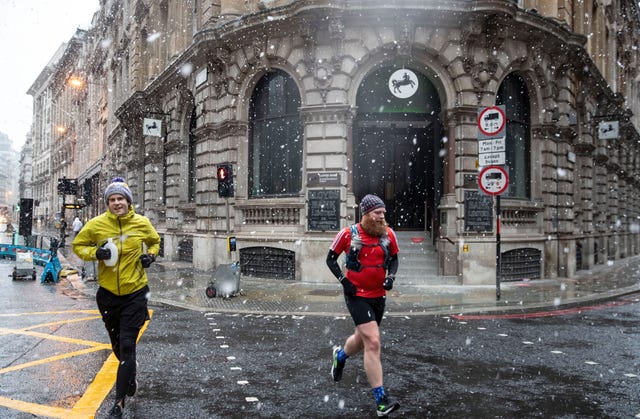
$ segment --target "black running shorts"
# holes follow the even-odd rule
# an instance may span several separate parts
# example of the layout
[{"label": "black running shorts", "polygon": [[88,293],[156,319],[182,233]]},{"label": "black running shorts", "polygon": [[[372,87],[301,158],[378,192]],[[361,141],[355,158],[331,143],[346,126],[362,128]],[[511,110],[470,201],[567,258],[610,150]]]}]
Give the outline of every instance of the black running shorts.
[{"label": "black running shorts", "polygon": [[367,323],[375,320],[379,326],[383,317],[386,299],[385,297],[371,298],[367,298],[355,296],[349,296],[345,295],[345,299],[347,307],[356,326]]}]

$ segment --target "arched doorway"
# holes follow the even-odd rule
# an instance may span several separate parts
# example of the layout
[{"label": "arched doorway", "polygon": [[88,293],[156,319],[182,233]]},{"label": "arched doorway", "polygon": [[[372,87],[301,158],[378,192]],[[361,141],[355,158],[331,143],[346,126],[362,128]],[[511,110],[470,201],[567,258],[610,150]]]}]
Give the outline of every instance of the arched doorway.
[{"label": "arched doorway", "polygon": [[376,194],[385,200],[387,212],[387,221],[394,229],[432,231],[437,221],[436,207],[441,195],[442,171],[442,158],[440,154],[442,134],[442,125],[439,120],[440,102],[436,88],[426,76],[411,68],[385,66],[374,70],[365,77],[358,90],[356,102],[358,110],[354,123],[353,152],[353,166],[354,192],[357,202],[368,193]]}]

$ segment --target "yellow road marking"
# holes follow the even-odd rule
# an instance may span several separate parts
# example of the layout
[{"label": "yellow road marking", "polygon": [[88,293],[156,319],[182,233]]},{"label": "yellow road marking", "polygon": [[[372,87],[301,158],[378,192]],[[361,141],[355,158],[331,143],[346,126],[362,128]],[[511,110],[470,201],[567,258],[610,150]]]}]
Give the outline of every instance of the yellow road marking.
[{"label": "yellow road marking", "polygon": [[66,409],[48,406],[11,399],[0,396],[0,405],[11,409],[31,413],[37,415],[58,418],[64,418],[70,413]]},{"label": "yellow road marking", "polygon": [[10,334],[23,335],[41,338],[51,340],[82,345],[93,347],[98,345],[102,345],[103,343],[98,342],[72,338],[61,336],[54,335],[38,332],[29,331],[21,329],[12,329],[0,328],[0,334]]},{"label": "yellow road marking", "polygon": [[32,326],[21,329],[22,330],[31,330],[39,328],[71,323],[87,321],[92,320],[101,319],[101,316],[97,316],[85,317],[76,319],[72,319],[59,321],[54,322],[44,323]]},{"label": "yellow road marking", "polygon": [[55,356],[41,359],[13,366],[0,369],[0,374],[40,365],[64,359],[82,355],[103,350],[107,350],[111,349],[111,344],[101,344],[94,347],[72,352],[70,352]]},{"label": "yellow road marking", "polygon": [[92,309],[94,310],[79,310],[57,311],[30,312],[22,313],[4,313],[0,314],[0,317],[16,317],[27,316],[44,315],[67,314],[74,314],[78,313],[91,314],[99,314],[99,310]]},{"label": "yellow road marking", "polygon": [[[64,419],[70,418],[79,419],[93,419],[95,414],[115,383],[118,365],[118,359],[111,353],[83,395],[70,410],[53,406],[44,405],[16,400],[0,396],[0,406],[41,416]],[[62,359],[111,348],[110,344],[74,339],[34,332],[27,330],[45,326],[41,324],[22,329],[16,329],[0,328],[0,335],[13,334],[25,335],[90,346],[90,348],[71,352],[11,367],[1,369],[0,374],[56,361]],[[66,311],[30,313],[12,314],[1,314],[0,317],[16,317],[22,315],[49,314],[88,313],[100,313],[96,310],[74,310]],[[138,342],[150,322],[146,321],[141,329],[137,339]],[[88,317],[84,320],[94,320],[99,317]],[[51,323],[45,325],[65,323],[65,321]],[[153,310],[149,310],[149,317],[153,316]]]},{"label": "yellow road marking", "polygon": [[[87,414],[91,413],[94,414],[107,396],[115,383],[118,365],[118,361],[113,352],[105,362],[93,381],[89,386],[81,398],[75,404],[71,411],[73,418],[83,418],[94,417]],[[141,329],[137,339],[138,342],[145,331],[149,323],[147,320]],[[154,311],[149,309],[149,316],[152,317]]]},{"label": "yellow road marking", "polygon": [[116,380],[119,362],[113,353],[111,353],[94,379],[82,396],[68,413],[68,418],[93,418],[98,409],[111,390]]}]

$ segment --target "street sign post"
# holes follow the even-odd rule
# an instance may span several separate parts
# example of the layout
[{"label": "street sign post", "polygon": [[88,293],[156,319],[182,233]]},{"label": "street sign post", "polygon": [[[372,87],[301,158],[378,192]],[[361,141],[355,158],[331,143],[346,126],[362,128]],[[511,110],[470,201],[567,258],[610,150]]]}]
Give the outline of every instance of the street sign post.
[{"label": "street sign post", "polygon": [[478,177],[478,183],[481,190],[486,194],[496,197],[496,285],[496,299],[500,300],[501,255],[500,249],[501,239],[500,235],[501,223],[500,195],[507,190],[509,183],[508,173],[505,168],[498,166],[487,166],[482,169]]},{"label": "street sign post", "polygon": [[500,229],[501,225],[500,202],[500,195],[507,190],[509,180],[507,172],[501,165],[506,165],[506,126],[507,118],[505,105],[498,105],[479,109],[477,122],[478,130],[478,166],[482,167],[478,179],[479,187],[485,194],[496,197],[496,298],[500,300],[501,253],[500,248]]},{"label": "street sign post", "polygon": [[506,120],[505,105],[498,105],[479,109],[477,122],[478,130],[478,166],[482,167],[496,165],[502,165],[506,164],[506,138],[505,134]]}]

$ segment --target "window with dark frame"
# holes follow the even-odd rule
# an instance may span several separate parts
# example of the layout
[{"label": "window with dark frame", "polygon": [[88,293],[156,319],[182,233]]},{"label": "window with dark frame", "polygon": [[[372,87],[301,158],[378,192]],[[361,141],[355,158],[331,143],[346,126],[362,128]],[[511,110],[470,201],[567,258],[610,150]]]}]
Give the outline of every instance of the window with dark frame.
[{"label": "window with dark frame", "polygon": [[529,96],[526,84],[520,75],[513,73],[505,78],[499,88],[496,100],[496,105],[505,105],[507,122],[506,127],[506,164],[509,175],[509,187],[503,196],[511,198],[520,198],[525,199],[530,198],[531,193],[530,132],[530,113]]},{"label": "window with dark frame", "polygon": [[196,121],[196,117],[195,106],[191,112],[191,117],[189,133],[188,154],[188,202],[192,203],[195,202],[196,192],[196,142],[197,138],[194,132],[197,126]]},{"label": "window with dark frame", "polygon": [[286,196],[294,196],[299,194],[302,186],[302,151],[303,131],[299,111],[301,103],[300,96],[297,86],[291,77],[283,71],[275,70],[264,75],[258,82],[251,99],[249,111],[249,192],[250,198]]}]

